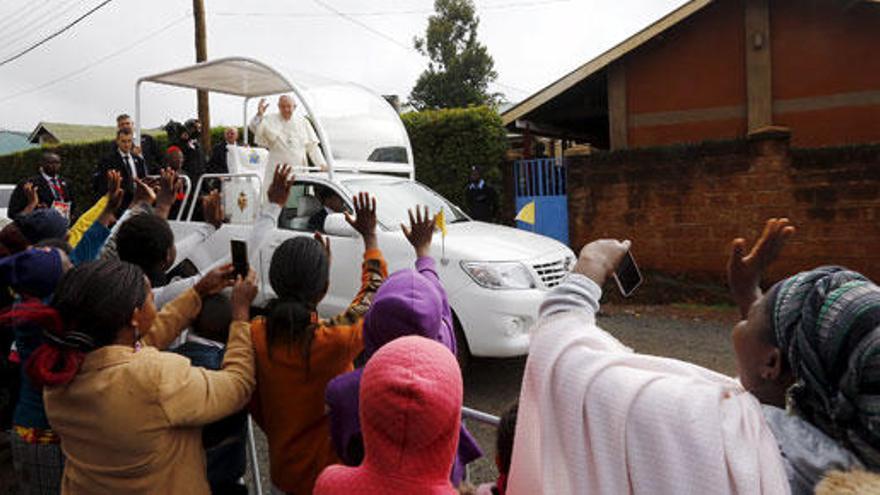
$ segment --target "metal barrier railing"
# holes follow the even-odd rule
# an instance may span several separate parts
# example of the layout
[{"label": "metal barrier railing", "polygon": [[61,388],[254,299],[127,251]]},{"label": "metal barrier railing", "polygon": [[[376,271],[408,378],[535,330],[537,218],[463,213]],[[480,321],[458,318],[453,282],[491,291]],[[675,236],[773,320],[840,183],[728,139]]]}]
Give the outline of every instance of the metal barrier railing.
[{"label": "metal barrier railing", "polygon": [[[186,201],[189,197],[190,193],[192,190],[192,184],[191,180],[188,176],[179,173],[177,177],[184,182],[184,197],[179,208],[177,216],[174,220],[180,221],[182,218]],[[161,175],[147,175],[146,178],[153,179],[161,179]]]},{"label": "metal barrier railing", "polygon": [[492,426],[497,427],[500,423],[500,418],[496,416],[477,410],[462,406],[462,415],[463,419],[468,419]]}]

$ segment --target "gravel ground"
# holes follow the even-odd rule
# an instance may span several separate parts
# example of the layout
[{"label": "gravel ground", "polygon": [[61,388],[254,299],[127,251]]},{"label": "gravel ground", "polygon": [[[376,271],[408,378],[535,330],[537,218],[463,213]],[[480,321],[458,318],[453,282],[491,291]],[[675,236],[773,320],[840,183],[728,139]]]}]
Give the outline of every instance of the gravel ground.
[{"label": "gravel ground", "polygon": [[[736,319],[735,312],[730,308],[667,306],[662,307],[608,306],[599,318],[599,325],[639,352],[683,359],[731,375],[736,372],[729,337],[730,330]],[[470,407],[499,416],[518,397],[526,358],[512,359],[474,359],[465,378],[465,404]],[[494,428],[472,422],[468,425],[487,455],[470,467],[470,480],[476,484],[496,479],[497,473],[494,464]],[[265,438],[259,428],[255,428],[264,494],[269,494],[268,454]],[[6,458],[0,465],[0,493],[15,493],[5,486],[10,480],[10,464]]]}]

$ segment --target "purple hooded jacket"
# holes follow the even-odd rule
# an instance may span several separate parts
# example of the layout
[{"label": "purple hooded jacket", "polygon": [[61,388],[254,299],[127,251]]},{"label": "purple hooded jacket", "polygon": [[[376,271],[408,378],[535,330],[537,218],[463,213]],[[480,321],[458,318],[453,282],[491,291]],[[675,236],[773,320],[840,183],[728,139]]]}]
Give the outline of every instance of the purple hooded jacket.
[{"label": "purple hooded jacket", "polygon": [[[403,336],[418,335],[437,341],[456,353],[456,346],[452,315],[445,291],[436,272],[434,258],[424,257],[416,260],[416,270],[401,270],[391,275],[379,289],[364,320],[363,329],[364,351],[367,361],[383,345]],[[364,457],[359,416],[359,388],[363,368],[340,376],[330,381],[326,390],[325,399],[330,411],[331,435],[336,453],[347,466],[358,466]],[[462,423],[456,460],[450,477],[454,486],[458,486],[464,477],[465,465],[483,455],[477,443]]]}]

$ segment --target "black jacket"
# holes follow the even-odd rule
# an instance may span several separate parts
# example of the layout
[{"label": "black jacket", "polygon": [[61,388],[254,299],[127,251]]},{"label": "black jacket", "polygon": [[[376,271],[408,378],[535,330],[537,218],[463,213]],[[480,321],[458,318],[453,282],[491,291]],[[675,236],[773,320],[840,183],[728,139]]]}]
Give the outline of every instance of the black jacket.
[{"label": "black jacket", "polygon": [[73,214],[73,196],[67,181],[61,176],[57,177],[61,191],[55,191],[42,175],[42,173],[19,182],[11,195],[8,207],[8,216],[11,220],[27,206],[27,199],[24,189],[24,185],[29,182],[36,186],[39,202],[50,208],[55,200],[70,202],[70,206],[71,214]]},{"label": "black jacket", "polygon": [[494,221],[497,211],[497,195],[495,191],[491,186],[484,182],[476,183],[472,182],[468,184],[466,192],[466,205],[469,213],[472,218],[479,221],[490,222]]},{"label": "black jacket", "polygon": [[[105,155],[99,163],[96,171],[93,176],[93,188],[96,201],[107,192],[107,184],[106,175],[109,170],[116,170],[120,172],[122,176],[122,188],[125,193],[123,207],[127,207],[133,197],[135,186],[130,168],[123,160],[118,150],[114,150],[110,153]],[[147,170],[143,159],[132,154],[131,157],[135,165],[138,178],[144,178],[147,174]]]},{"label": "black jacket", "polygon": [[[160,172],[163,165],[163,155],[152,136],[145,134],[141,136],[141,147],[142,155],[148,174],[153,175],[158,175]],[[117,146],[115,140],[111,144],[111,152],[117,152]]]},{"label": "black jacket", "polygon": [[192,140],[193,146],[190,146],[189,143],[184,143],[181,147],[184,157],[183,170],[192,182],[192,186],[195,187],[199,179],[205,172],[205,164],[206,162],[203,150],[197,140]]},{"label": "black jacket", "polygon": [[227,143],[223,141],[213,146],[212,152],[206,170],[207,173],[218,174],[218,173],[222,174],[229,173],[227,159]]}]

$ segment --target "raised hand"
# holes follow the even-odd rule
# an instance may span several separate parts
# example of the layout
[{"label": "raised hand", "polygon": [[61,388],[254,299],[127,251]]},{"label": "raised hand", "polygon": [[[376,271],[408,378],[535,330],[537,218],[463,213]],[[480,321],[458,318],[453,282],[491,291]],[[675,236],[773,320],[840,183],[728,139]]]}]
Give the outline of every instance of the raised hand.
[{"label": "raised hand", "polygon": [[198,281],[194,287],[199,296],[203,298],[218,293],[227,287],[232,286],[235,282],[234,275],[234,268],[232,264],[227,264],[212,270]]},{"label": "raised hand", "polygon": [[234,282],[231,300],[233,321],[249,322],[250,317],[250,307],[258,292],[258,288],[256,284],[256,272],[251,268],[247,277],[243,279],[240,275]]},{"label": "raised hand", "polygon": [[286,205],[290,195],[292,186],[295,182],[295,178],[291,173],[292,167],[286,164],[276,164],[272,182],[267,190],[267,197],[270,202],[283,207]]},{"label": "raised hand", "polygon": [[26,214],[31,212],[38,208],[39,204],[38,189],[39,188],[32,183],[28,182],[23,185],[23,191],[27,200],[26,206],[21,212],[22,214]]},{"label": "raised hand", "polygon": [[747,315],[752,303],[761,296],[760,282],[766,268],[776,260],[790,237],[794,234],[796,229],[787,218],[771,218],[766,223],[762,234],[746,255],[747,243],[743,238],[735,238],[731,244],[731,254],[727,265],[728,283],[732,294],[744,319]]},{"label": "raised hand", "polygon": [[116,219],[115,212],[121,208],[124,197],[124,192],[121,187],[122,176],[119,171],[113,170],[107,171],[107,203],[103,211],[97,221],[103,225],[109,227]]},{"label": "raised hand", "polygon": [[132,205],[141,204],[145,204],[152,205],[156,200],[156,194],[152,187],[143,180],[138,178],[134,178],[135,186],[135,191]]},{"label": "raised hand", "polygon": [[589,278],[601,286],[616,269],[629,249],[631,244],[628,240],[622,241],[607,239],[601,239],[587,244],[581,251],[573,272],[579,273]]},{"label": "raised hand", "polygon": [[262,117],[265,113],[269,106],[265,98],[261,98],[258,104],[258,110],[257,112],[258,116]]},{"label": "raised hand", "polygon": [[120,208],[123,200],[124,192],[121,187],[122,177],[121,172],[114,170],[107,171],[107,193],[108,201],[107,208],[113,208],[114,211]]},{"label": "raised hand", "polygon": [[161,169],[155,208],[157,215],[167,219],[171,209],[176,201],[179,193],[182,192],[183,184],[181,180],[178,180],[178,174],[170,168]]},{"label": "raised hand", "polygon": [[376,200],[369,195],[369,193],[362,192],[352,198],[355,211],[354,218],[350,213],[345,212],[346,221],[357,231],[361,234],[368,249],[377,247],[377,243],[375,231],[377,223],[376,210]]},{"label": "raised hand", "polygon": [[412,209],[408,210],[410,225],[409,229],[406,225],[401,224],[401,228],[406,238],[415,249],[418,258],[430,256],[430,248],[433,236],[436,226],[436,216],[431,216],[426,205],[423,210],[417,206],[415,216]]},{"label": "raised hand", "polygon": [[201,198],[205,221],[218,229],[221,227],[225,219],[225,215],[219,191],[215,190]]}]

